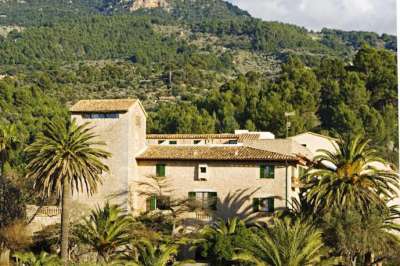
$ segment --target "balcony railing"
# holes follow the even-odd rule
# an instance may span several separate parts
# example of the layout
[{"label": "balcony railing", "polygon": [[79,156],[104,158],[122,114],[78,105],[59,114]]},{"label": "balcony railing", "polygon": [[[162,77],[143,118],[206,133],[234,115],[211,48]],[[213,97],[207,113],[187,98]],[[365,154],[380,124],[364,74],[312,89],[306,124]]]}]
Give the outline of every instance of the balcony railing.
[{"label": "balcony railing", "polygon": [[206,222],[210,222],[214,220],[213,214],[212,216],[210,213],[204,212],[196,212],[196,219],[200,221]]}]

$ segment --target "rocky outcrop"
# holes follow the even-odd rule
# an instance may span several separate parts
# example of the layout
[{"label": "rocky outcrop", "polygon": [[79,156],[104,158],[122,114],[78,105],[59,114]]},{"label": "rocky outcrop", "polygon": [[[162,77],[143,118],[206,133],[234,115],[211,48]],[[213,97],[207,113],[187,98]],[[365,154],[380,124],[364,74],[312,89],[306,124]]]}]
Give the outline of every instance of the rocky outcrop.
[{"label": "rocky outcrop", "polygon": [[168,0],[135,0],[134,2],[129,8],[130,11],[134,11],[143,8],[151,9],[152,8],[164,8],[168,9],[169,5],[170,4],[166,1]]}]

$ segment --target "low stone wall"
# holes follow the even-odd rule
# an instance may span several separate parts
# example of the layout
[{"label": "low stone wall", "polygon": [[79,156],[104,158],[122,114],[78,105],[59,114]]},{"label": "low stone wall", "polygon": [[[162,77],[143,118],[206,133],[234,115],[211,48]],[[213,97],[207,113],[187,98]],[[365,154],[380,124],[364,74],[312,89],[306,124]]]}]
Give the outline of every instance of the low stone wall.
[{"label": "low stone wall", "polygon": [[50,225],[53,225],[61,222],[61,210],[62,209],[57,206],[44,206],[40,207],[35,205],[27,205],[26,208],[26,212],[28,221],[32,219],[33,218],[32,222],[28,225],[28,228],[31,233],[34,233],[42,230],[46,227]]}]

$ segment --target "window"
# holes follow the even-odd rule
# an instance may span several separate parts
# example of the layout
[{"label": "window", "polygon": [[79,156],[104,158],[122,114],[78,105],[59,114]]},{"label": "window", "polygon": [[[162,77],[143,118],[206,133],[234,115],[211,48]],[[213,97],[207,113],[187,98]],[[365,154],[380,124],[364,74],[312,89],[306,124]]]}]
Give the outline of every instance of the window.
[{"label": "window", "polygon": [[275,175],[275,166],[271,165],[260,165],[260,178],[264,178],[273,179]]},{"label": "window", "polygon": [[256,212],[265,212],[270,213],[274,212],[274,197],[268,197],[264,198],[253,198],[253,211]]},{"label": "window", "polygon": [[218,199],[217,192],[189,192],[188,195],[190,203],[191,206],[193,210],[199,209],[204,210],[217,210],[217,203]]},{"label": "window", "polygon": [[169,144],[172,145],[176,145],[177,143],[177,141],[169,141]]},{"label": "window", "polygon": [[238,141],[236,140],[230,140],[229,139],[228,144],[235,145],[233,144],[238,144]]},{"label": "window", "polygon": [[161,177],[165,177],[165,171],[166,165],[164,164],[157,164],[156,167],[156,176]]},{"label": "window", "polygon": [[83,118],[88,119],[115,119],[119,118],[119,114],[117,113],[86,113],[82,115]]},{"label": "window", "polygon": [[170,208],[170,197],[166,196],[160,196],[154,195],[147,199],[147,210],[169,210]]},{"label": "window", "polygon": [[194,144],[197,145],[195,144],[200,144],[201,140],[194,140]]},{"label": "window", "polygon": [[197,175],[198,173],[197,178],[197,180],[203,181],[207,181],[209,177],[208,176],[208,171],[207,167],[208,168],[207,164],[199,164],[198,167],[197,172],[198,170]]},{"label": "window", "polygon": [[165,140],[158,140],[158,144],[163,144]]}]

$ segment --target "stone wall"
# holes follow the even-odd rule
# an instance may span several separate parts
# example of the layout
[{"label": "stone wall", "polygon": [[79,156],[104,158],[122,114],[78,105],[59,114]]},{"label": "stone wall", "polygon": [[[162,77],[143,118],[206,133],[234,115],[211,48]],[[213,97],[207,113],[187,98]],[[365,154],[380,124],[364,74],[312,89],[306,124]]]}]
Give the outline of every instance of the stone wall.
[{"label": "stone wall", "polygon": [[56,224],[61,222],[61,210],[62,209],[57,206],[44,206],[40,207],[35,205],[27,205],[26,207],[26,211],[27,219],[28,221],[32,219],[33,218],[32,222],[28,225],[28,230],[32,233],[34,233],[42,230],[47,227],[47,226]]},{"label": "stone wall", "polygon": [[[179,161],[169,161],[167,162],[158,162],[166,164],[166,174],[173,189],[172,195],[177,198],[188,198],[188,192],[195,191],[214,191],[218,193],[219,202],[217,207],[219,211],[220,216],[227,217],[244,214],[251,208],[253,198],[264,197],[275,197],[275,209],[284,208],[286,205],[286,188],[289,201],[292,196],[291,181],[291,176],[294,174],[295,168],[279,163],[275,166],[275,179],[260,179],[260,170],[259,166],[261,162],[201,162]],[[147,176],[154,176],[156,173],[156,161],[138,161],[139,176],[142,177],[141,181],[145,181]],[[134,205],[136,212],[146,211],[146,199],[140,196],[135,193],[134,201]],[[208,180],[198,180],[198,164],[207,164]]]}]

